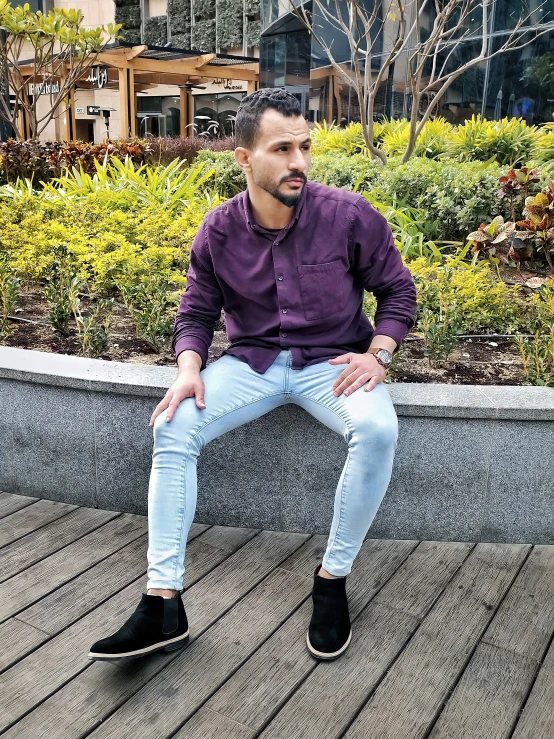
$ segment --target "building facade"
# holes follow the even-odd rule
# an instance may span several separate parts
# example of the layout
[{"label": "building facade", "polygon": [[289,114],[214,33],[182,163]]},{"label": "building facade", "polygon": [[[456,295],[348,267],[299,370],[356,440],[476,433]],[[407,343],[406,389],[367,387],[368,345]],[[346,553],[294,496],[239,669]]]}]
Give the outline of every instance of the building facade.
[{"label": "building facade", "polygon": [[[443,116],[452,123],[459,123],[478,113],[492,120],[508,116],[522,117],[530,124],[552,121],[554,110],[554,0],[492,0],[489,18],[488,53],[493,52],[501,46],[522,14],[529,15],[521,41],[535,38],[529,45],[499,55],[472,68],[455,80],[438,105],[435,114]],[[260,85],[285,87],[298,96],[308,120],[343,124],[360,119],[357,98],[353,90],[340,75],[336,75],[324,51],[292,11],[290,0],[261,0]],[[411,99],[406,82],[409,50],[414,44],[408,44],[408,50],[396,63],[378,90],[374,114],[376,118],[407,116],[411,108]],[[327,42],[331,41],[335,59],[347,67],[351,64],[349,45],[346,38],[320,14],[316,3],[307,2],[304,7],[311,11],[320,36]],[[447,61],[447,69],[457,69],[463,61],[479,55],[480,40],[477,36],[477,20],[470,17],[466,24],[467,38],[460,42]],[[397,20],[384,20],[381,31],[373,40],[372,70],[378,71],[381,58],[396,35]],[[429,28],[433,19],[427,15],[421,23]],[[422,102],[422,113],[434,92]],[[372,10],[374,0],[361,0],[368,3],[367,7]]]},{"label": "building facade", "polygon": [[[228,74],[204,76],[190,76],[185,84],[171,84],[171,78],[162,72],[154,83],[152,74],[143,84],[137,74],[133,88],[136,92],[136,99],[130,107],[133,112],[122,115],[122,99],[118,72],[100,63],[75,87],[72,113],[71,138],[99,143],[108,135],[113,139],[129,136],[129,115],[135,119],[133,127],[141,137],[202,133],[220,135],[232,133],[234,119],[239,103],[252,85],[243,76],[233,80]],[[31,10],[46,12],[54,7],[80,9],[83,14],[85,27],[97,27],[111,23],[122,23],[121,34],[125,42],[145,45],[159,50],[158,59],[173,49],[196,50],[203,54],[218,53],[220,57],[229,56],[229,66],[242,57],[246,62],[257,62],[259,49],[260,19],[259,0],[109,0],[31,0]],[[68,138],[68,116],[60,116],[49,124],[40,137],[44,140]],[[181,114],[183,86],[191,107],[184,127]],[[109,120],[101,114],[109,110]]]}]

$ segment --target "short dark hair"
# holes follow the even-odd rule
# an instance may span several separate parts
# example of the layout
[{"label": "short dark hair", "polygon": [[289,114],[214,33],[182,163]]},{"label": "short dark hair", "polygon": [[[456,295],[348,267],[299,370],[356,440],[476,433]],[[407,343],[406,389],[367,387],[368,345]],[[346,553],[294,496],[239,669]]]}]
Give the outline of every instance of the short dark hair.
[{"label": "short dark hair", "polygon": [[262,88],[246,96],[239,105],[236,116],[235,125],[235,131],[236,145],[252,149],[255,143],[259,127],[261,115],[269,108],[276,110],[283,115],[289,117],[294,117],[302,115],[300,104],[297,98],[291,93],[282,88]]}]

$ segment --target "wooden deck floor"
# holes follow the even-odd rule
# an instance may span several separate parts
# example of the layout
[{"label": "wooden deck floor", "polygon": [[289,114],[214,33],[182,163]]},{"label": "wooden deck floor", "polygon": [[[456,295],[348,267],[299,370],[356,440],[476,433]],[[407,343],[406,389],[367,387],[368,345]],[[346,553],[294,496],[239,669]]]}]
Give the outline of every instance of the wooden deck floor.
[{"label": "wooden deck floor", "polygon": [[86,654],[93,641],[116,630],[135,608],[145,585],[147,525],[146,518],[0,493],[0,735],[28,739],[113,738],[244,739],[259,736],[269,739],[362,739],[478,739],[482,738],[554,739],[554,546],[366,540],[346,583],[354,634],[349,650],[334,663],[315,661],[306,650],[305,637],[310,617],[313,570],[323,555],[327,537],[193,524],[187,546],[184,600],[192,639],[184,650],[117,665],[88,661]]}]

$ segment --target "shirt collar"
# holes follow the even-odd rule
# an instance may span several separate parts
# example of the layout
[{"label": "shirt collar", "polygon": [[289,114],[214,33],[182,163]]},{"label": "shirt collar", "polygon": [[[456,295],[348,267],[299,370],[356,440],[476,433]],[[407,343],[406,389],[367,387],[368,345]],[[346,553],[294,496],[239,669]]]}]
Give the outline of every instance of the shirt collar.
[{"label": "shirt collar", "polygon": [[[256,221],[252,213],[250,197],[247,189],[244,191],[243,202],[245,218],[249,226],[258,231],[261,227]],[[306,181],[302,190],[301,198],[295,209],[294,215],[290,222],[283,230],[289,230],[296,222],[299,218],[304,206],[306,200],[309,181]]]}]

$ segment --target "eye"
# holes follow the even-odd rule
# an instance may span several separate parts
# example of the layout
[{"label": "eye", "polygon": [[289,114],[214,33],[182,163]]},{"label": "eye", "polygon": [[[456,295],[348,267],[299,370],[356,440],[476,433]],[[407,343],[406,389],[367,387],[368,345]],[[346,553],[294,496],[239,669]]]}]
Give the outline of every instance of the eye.
[{"label": "eye", "polygon": [[287,148],[289,148],[285,145],[280,147],[277,149],[280,151],[287,151]]}]

